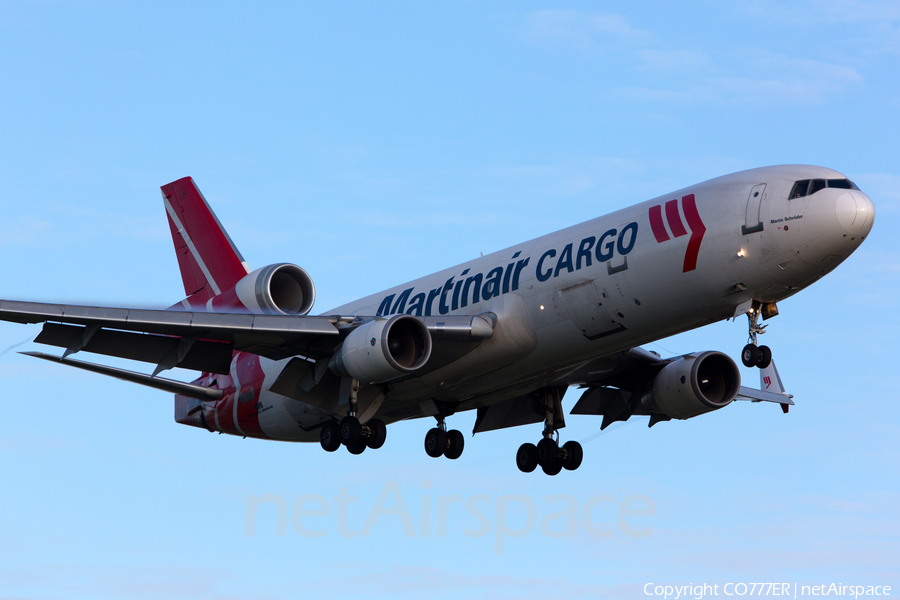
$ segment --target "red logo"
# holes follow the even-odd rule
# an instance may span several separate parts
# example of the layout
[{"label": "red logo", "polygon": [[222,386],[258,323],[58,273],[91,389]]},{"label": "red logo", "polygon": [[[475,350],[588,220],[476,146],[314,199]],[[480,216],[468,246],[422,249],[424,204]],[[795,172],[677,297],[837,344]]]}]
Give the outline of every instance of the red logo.
[{"label": "red logo", "polygon": [[[684,260],[683,269],[684,273],[695,270],[701,242],[706,230],[697,210],[694,195],[690,194],[681,198],[681,208],[691,233]],[[688,234],[679,211],[677,198],[665,203],[666,220],[673,237],[677,238]],[[649,208],[649,217],[652,231],[658,243],[669,241],[670,237],[662,218],[662,208],[660,204]]]},{"label": "red logo", "polygon": [[765,383],[765,387],[767,390],[770,386],[772,382],[771,377],[767,376],[763,376],[763,382]]}]

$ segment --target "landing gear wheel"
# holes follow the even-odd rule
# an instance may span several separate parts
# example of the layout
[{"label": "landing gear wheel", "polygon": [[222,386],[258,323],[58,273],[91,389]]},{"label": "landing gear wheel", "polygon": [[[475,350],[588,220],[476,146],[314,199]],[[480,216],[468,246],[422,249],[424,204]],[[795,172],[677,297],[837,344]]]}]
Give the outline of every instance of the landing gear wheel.
[{"label": "landing gear wheel", "polygon": [[554,467],[560,462],[559,455],[559,448],[557,442],[551,438],[542,438],[536,447],[538,464],[545,468],[546,473],[546,467]]},{"label": "landing gear wheel", "polygon": [[367,447],[366,441],[360,438],[355,444],[347,447],[349,452],[354,455],[358,455],[363,453]]},{"label": "landing gear wheel", "polygon": [[371,429],[371,436],[366,441],[367,446],[372,449],[377,449],[383,446],[386,439],[386,426],[382,420],[378,419],[372,419],[365,424]]},{"label": "landing gear wheel", "polygon": [[553,464],[548,464],[542,465],[543,472],[547,475],[554,476],[560,473],[563,467],[562,462],[558,460]]},{"label": "landing gear wheel", "polygon": [[360,438],[361,432],[361,425],[358,419],[354,416],[347,416],[342,419],[340,423],[340,442],[348,447],[352,447],[356,445]]},{"label": "landing gear wheel", "polygon": [[334,452],[340,447],[341,443],[339,435],[339,428],[337,422],[331,421],[323,425],[320,431],[320,443],[323,449],[328,452]]},{"label": "landing gear wheel", "polygon": [[772,358],[772,353],[769,347],[764,345],[758,347],[758,355],[756,365],[758,367],[761,369],[765,369],[770,365]]},{"label": "landing gear wheel", "polygon": [[426,453],[431,457],[436,458],[443,455],[447,448],[447,433],[441,428],[435,427],[428,431],[426,435],[424,444]]},{"label": "landing gear wheel", "polygon": [[464,446],[464,435],[458,430],[450,430],[447,434],[448,443],[444,455],[448,459],[454,460],[459,458],[463,452]]},{"label": "landing gear wheel", "polygon": [[517,452],[516,461],[518,467],[520,471],[527,473],[533,472],[536,468],[538,464],[537,453],[537,449],[535,445],[530,443],[526,443],[521,445]]},{"label": "landing gear wheel", "polygon": [[745,367],[756,367],[759,360],[759,348],[753,344],[747,344],[742,351],[741,359]]},{"label": "landing gear wheel", "polygon": [[566,458],[561,465],[567,470],[574,471],[581,465],[583,458],[583,450],[581,444],[573,440],[565,443],[563,449],[567,454]]}]

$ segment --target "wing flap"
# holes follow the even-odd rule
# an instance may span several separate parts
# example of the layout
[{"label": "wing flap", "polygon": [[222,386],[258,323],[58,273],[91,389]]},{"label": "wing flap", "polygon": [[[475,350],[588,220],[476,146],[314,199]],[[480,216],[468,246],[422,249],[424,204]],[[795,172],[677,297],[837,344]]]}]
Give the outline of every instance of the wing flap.
[{"label": "wing flap", "polygon": [[[41,332],[34,341],[41,344],[111,356],[156,364],[160,364],[181,344],[181,338],[177,337],[102,329],[91,335],[87,343],[80,345],[85,328],[75,325],[66,325],[54,323],[46,323]],[[235,344],[228,342],[201,339],[194,342],[182,360],[176,362],[173,366],[193,370],[223,374],[228,374]]]},{"label": "wing flap", "polygon": [[[311,317],[232,314],[79,306],[13,301],[0,301],[0,320],[22,323],[50,322],[103,328],[91,336],[87,345],[93,344],[93,339],[109,329],[178,337],[199,336],[206,340],[216,340],[233,343],[235,350],[250,351],[275,360],[303,353],[314,357],[327,355],[332,348],[321,340],[341,333],[328,317]],[[55,334],[48,333],[48,339],[56,339]]]}]

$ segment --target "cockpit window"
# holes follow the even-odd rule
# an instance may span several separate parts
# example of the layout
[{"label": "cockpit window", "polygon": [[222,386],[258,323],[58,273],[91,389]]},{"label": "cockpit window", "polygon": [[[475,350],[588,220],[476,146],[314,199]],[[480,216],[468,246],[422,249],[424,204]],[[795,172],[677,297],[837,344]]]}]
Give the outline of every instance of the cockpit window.
[{"label": "cockpit window", "polygon": [[790,195],[788,199],[794,199],[806,196],[809,182],[809,180],[802,180],[795,183]]},{"label": "cockpit window", "polygon": [[811,181],[811,182],[808,194],[811,195],[825,188],[826,184],[825,180],[820,179],[816,179]]},{"label": "cockpit window", "polygon": [[859,190],[859,189],[851,180],[847,179],[828,179],[827,182],[827,187],[830,188],[848,189]]},{"label": "cockpit window", "polygon": [[850,179],[814,179],[812,180],[800,180],[795,183],[789,196],[789,199],[794,199],[813,194],[827,187],[831,188],[860,190]]}]

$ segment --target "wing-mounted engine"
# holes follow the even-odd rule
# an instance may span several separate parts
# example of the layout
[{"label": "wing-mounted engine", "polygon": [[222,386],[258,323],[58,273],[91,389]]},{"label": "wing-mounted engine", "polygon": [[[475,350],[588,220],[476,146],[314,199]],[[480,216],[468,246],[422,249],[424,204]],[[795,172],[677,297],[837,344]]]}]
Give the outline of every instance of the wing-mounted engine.
[{"label": "wing-mounted engine", "polygon": [[659,422],[674,419],[687,419],[725,407],[737,397],[741,387],[740,372],[732,359],[721,352],[710,351],[686,355],[667,360],[661,360],[650,355],[632,350],[620,359],[605,380],[587,389],[572,410],[572,414],[586,414],[603,415],[602,429],[617,421],[625,421],[634,415],[650,415],[650,427]]},{"label": "wing-mounted engine", "polygon": [[214,297],[207,304],[207,311],[221,313],[248,312],[252,314],[290,315],[307,315],[312,308],[315,300],[315,287],[308,273],[298,266],[286,263],[279,263],[260,268],[241,278],[232,289]]},{"label": "wing-mounted engine", "polygon": [[407,315],[398,315],[387,319],[377,319],[366,322],[349,333],[338,351],[334,354],[329,362],[329,368],[338,375],[353,378],[363,383],[376,383],[386,381],[417,370],[425,365],[431,355],[432,347],[432,339],[427,327],[420,319]]},{"label": "wing-mounted engine", "polygon": [[701,353],[683,356],[667,364],[654,378],[652,387],[641,398],[641,404],[652,413],[662,413],[671,418],[680,419],[687,419],[725,407],[733,401],[738,394],[741,385],[740,372],[732,359],[723,353],[715,351],[709,351]]}]

